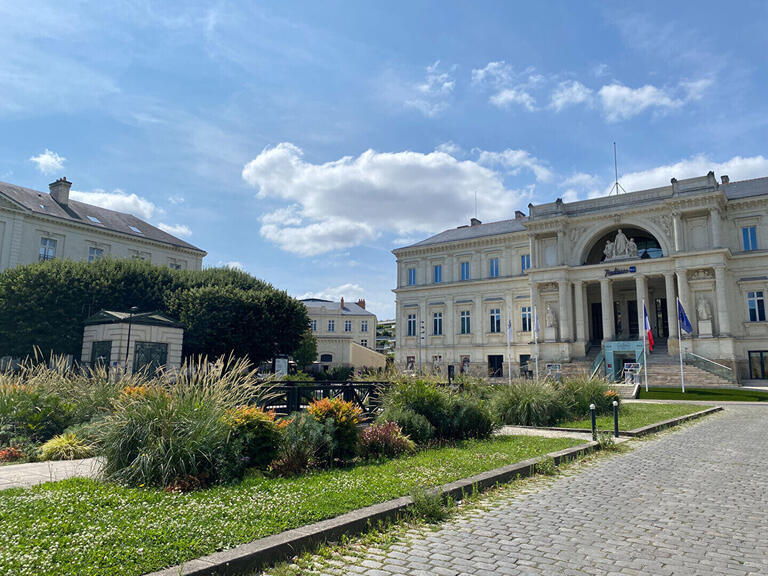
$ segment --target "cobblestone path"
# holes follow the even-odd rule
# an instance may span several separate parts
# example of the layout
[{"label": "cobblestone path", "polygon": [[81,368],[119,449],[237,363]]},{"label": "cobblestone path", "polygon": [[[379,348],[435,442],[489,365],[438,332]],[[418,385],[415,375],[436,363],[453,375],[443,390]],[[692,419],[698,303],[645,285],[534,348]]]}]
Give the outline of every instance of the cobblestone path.
[{"label": "cobblestone path", "polygon": [[489,509],[461,514],[434,532],[423,528],[384,550],[368,550],[366,558],[332,562],[322,572],[338,574],[365,574],[370,576],[413,575],[580,575],[584,574],[661,576],[690,574],[719,575],[768,574],[768,407],[739,405],[684,428],[637,444],[633,451],[602,460],[544,484],[530,493],[504,496]]}]

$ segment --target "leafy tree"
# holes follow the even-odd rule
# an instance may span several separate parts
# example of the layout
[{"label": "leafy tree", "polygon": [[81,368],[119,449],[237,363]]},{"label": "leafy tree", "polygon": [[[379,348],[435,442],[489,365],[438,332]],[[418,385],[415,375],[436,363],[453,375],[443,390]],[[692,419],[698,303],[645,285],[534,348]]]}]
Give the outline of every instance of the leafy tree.
[{"label": "leafy tree", "polygon": [[83,320],[100,309],[126,310],[135,305],[142,311],[160,310],[185,323],[184,354],[207,354],[212,356],[230,352],[249,357],[255,362],[271,358],[275,352],[290,354],[297,348],[308,323],[305,306],[282,291],[241,271],[221,268],[198,271],[177,271],[140,261],[106,259],[91,263],[56,260],[12,268],[0,273],[0,355],[25,356],[37,346],[45,353],[72,354],[77,358],[81,355]]},{"label": "leafy tree", "polygon": [[301,341],[293,354],[293,358],[297,365],[298,369],[303,370],[312,364],[317,358],[317,340],[311,330],[312,329],[307,329],[302,335]]}]

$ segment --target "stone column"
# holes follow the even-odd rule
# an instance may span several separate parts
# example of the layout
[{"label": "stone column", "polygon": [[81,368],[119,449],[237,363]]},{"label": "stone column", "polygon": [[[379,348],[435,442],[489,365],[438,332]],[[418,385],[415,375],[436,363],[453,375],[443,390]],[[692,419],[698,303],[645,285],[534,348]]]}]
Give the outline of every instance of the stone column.
[{"label": "stone column", "polygon": [[[538,284],[532,281],[531,285],[531,295],[530,299],[531,315],[531,331],[535,330],[535,312],[542,313],[538,309],[539,301]],[[540,341],[543,335],[544,334],[540,333],[539,337]],[[533,340],[533,333],[531,333],[531,340]],[[541,327],[541,320],[539,323]]]},{"label": "stone column", "polygon": [[615,328],[612,283],[610,278],[600,278],[601,294],[602,314],[603,336],[603,341],[607,341],[614,340],[614,330]]},{"label": "stone column", "polygon": [[683,233],[681,217],[679,212],[673,212],[673,224],[674,244],[674,248],[675,252],[681,252],[683,249],[683,239],[682,235]]},{"label": "stone column", "polygon": [[712,239],[712,247],[717,248],[721,247],[721,217],[718,208],[711,208],[710,211],[710,215]]},{"label": "stone column", "polygon": [[558,230],[557,235],[557,261],[558,265],[564,265],[565,252],[565,248],[564,244],[565,240],[565,235],[562,230]]},{"label": "stone column", "polygon": [[[638,313],[638,339],[642,339],[642,335],[644,331],[644,320],[643,305],[647,298],[647,282],[645,276],[639,275],[635,277],[636,283],[637,315]],[[647,307],[647,301],[646,303],[646,309]],[[650,320],[650,314],[649,316],[649,322]]]},{"label": "stone column", "polygon": [[576,340],[579,342],[585,342],[587,338],[585,327],[585,284],[581,281],[574,281],[575,301],[575,313],[576,335]]},{"label": "stone column", "polygon": [[536,249],[536,239],[534,234],[529,234],[529,249],[530,263],[531,269],[539,268],[538,267]]},{"label": "stone column", "polygon": [[675,282],[675,274],[672,272],[665,272],[664,275],[665,280],[667,315],[668,321],[669,339],[673,339],[677,340],[678,336],[678,324],[676,303]]},{"label": "stone column", "polygon": [[718,320],[718,334],[720,337],[731,336],[730,320],[728,312],[727,299],[727,290],[725,274],[725,268],[721,266],[715,267],[716,295],[716,300]]},{"label": "stone column", "polygon": [[695,306],[692,307],[690,296],[690,290],[687,278],[687,272],[684,270],[679,270],[677,273],[679,299],[683,306],[683,307],[693,329],[693,334],[697,333],[696,313]]},{"label": "stone column", "polygon": [[558,282],[559,294],[559,311],[560,341],[567,342],[572,341],[572,336],[570,328],[570,312],[571,308],[570,301],[570,282],[566,280],[562,280]]}]

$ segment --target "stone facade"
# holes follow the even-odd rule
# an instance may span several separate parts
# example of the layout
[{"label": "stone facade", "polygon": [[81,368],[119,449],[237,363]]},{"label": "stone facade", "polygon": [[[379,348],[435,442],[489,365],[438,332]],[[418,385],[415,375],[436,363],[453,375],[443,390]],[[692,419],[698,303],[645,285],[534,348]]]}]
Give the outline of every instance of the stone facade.
[{"label": "stone facade", "polygon": [[513,373],[537,353],[533,344],[534,309],[539,313],[538,354],[541,362],[565,362],[586,357],[591,350],[607,341],[640,339],[645,301],[654,338],[673,356],[679,351],[676,298],[681,299],[694,331],[683,335],[684,350],[735,368],[740,378],[768,378],[768,325],[763,297],[768,297],[768,178],[731,183],[726,175],[719,183],[711,172],[703,177],[671,182],[671,186],[570,203],[557,202],[529,206],[529,216],[518,212],[514,220],[483,224],[473,218],[472,225],[449,230],[414,245],[394,250],[398,265],[396,362],[402,369],[417,364],[420,355],[423,367],[451,365],[507,374],[507,324],[511,321],[511,352]]},{"label": "stone facade", "polygon": [[51,184],[49,194],[0,182],[0,270],[53,258],[87,261],[104,257],[142,259],[158,265],[179,269],[200,270],[206,252],[131,215],[105,209],[69,199],[69,182],[62,178]]},{"label": "stone facade", "polygon": [[344,298],[339,302],[311,298],[302,300],[307,309],[313,333],[317,340],[318,357],[317,361],[319,369],[326,370],[336,367],[373,368],[384,368],[386,364],[386,356],[375,351],[377,320],[375,315],[365,309],[365,300],[360,300],[355,303],[345,303]]}]

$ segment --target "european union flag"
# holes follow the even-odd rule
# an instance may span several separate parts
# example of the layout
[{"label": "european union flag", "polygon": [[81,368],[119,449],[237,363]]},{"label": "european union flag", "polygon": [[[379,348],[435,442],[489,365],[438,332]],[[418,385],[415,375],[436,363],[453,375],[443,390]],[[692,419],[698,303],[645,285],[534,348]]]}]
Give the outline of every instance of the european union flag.
[{"label": "european union flag", "polygon": [[691,333],[693,330],[692,326],[680,301],[679,302],[679,298],[677,302],[678,310],[678,317],[680,328],[687,333]]}]

